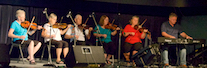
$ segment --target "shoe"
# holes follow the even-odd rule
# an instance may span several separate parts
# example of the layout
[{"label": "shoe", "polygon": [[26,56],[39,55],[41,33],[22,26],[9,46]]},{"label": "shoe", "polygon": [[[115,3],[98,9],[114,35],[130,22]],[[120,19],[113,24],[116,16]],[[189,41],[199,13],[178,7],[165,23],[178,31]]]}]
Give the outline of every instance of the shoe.
[{"label": "shoe", "polygon": [[56,60],[56,64],[64,64],[64,62],[63,61],[59,61],[57,62]]},{"label": "shoe", "polygon": [[26,59],[29,61],[29,58]]},{"label": "shoe", "polygon": [[106,60],[106,64],[110,64],[113,63],[108,60]]},{"label": "shoe", "polygon": [[180,65],[180,67],[188,68],[187,67],[187,65]]},{"label": "shoe", "polygon": [[163,66],[169,66],[169,64],[167,63]]},{"label": "shoe", "polygon": [[33,60],[35,59],[31,60],[30,61],[31,66],[32,65],[36,65],[36,62]]},{"label": "shoe", "polygon": [[133,63],[133,67],[136,67],[136,63],[134,61]]},{"label": "shoe", "polygon": [[132,65],[131,64],[127,62],[126,67],[132,67]]}]

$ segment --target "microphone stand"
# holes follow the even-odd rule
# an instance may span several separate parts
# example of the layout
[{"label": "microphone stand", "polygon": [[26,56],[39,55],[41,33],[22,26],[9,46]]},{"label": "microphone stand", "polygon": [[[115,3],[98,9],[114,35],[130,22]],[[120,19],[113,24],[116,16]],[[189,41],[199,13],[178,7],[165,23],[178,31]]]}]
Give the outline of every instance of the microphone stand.
[{"label": "microphone stand", "polygon": [[[55,67],[55,64],[52,63],[51,54],[50,50],[51,52],[51,42],[52,38],[51,38],[50,38],[48,47],[48,52],[49,56],[48,57],[48,63],[47,64],[43,64],[43,66],[50,66]],[[44,8],[46,9],[42,12],[45,14],[46,14],[46,17],[49,21],[49,18],[47,12],[47,8]],[[52,25],[50,22],[50,36],[51,37]]]},{"label": "microphone stand", "polygon": [[[92,12],[92,15],[91,15],[97,28],[97,31],[96,31],[98,35],[100,32],[100,31],[95,18],[94,15],[96,13]],[[101,43],[101,38],[99,37],[98,38],[100,41],[100,43],[103,47],[102,41]],[[98,41],[96,36],[96,46],[98,46]]]},{"label": "microphone stand", "polygon": [[75,36],[76,32],[75,34],[75,28],[78,27],[74,21],[74,20],[71,15],[71,11],[70,10],[66,17],[68,18],[69,16],[75,26],[74,29],[74,46],[73,47],[77,46],[76,45],[77,40]]},{"label": "microphone stand", "polygon": [[[119,23],[120,27],[119,40],[118,53],[118,63],[117,68],[120,68],[120,63],[121,51],[121,39],[122,33],[121,28],[122,30],[121,23],[120,25]],[[120,23],[119,19],[120,13],[118,13],[118,22]]]}]

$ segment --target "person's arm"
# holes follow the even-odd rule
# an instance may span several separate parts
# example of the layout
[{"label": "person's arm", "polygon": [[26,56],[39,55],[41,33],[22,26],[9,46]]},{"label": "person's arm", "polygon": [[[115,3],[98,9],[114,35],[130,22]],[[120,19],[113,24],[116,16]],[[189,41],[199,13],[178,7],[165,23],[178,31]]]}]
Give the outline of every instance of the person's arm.
[{"label": "person's arm", "polygon": [[66,39],[70,39],[74,37],[75,36],[70,34],[72,34],[72,29],[75,28],[74,26],[73,28],[69,28],[66,33],[64,37]]},{"label": "person's arm", "polygon": [[88,30],[85,30],[86,38],[89,39],[90,39],[91,35],[91,31],[94,29],[91,27],[90,26]]},{"label": "person's arm", "polygon": [[38,30],[42,29],[42,26],[37,26],[37,29],[33,29],[33,30],[28,32],[29,35],[33,35],[36,31],[38,28]]},{"label": "person's arm", "polygon": [[55,37],[55,35],[51,35],[51,36],[46,34],[47,30],[42,30],[41,36],[45,38],[51,38]]},{"label": "person's arm", "polygon": [[174,36],[170,35],[165,32],[162,32],[162,36],[169,38],[176,38]]},{"label": "person's arm", "polygon": [[69,24],[67,28],[63,30],[60,30],[60,34],[62,35],[66,33],[66,31],[73,25]]},{"label": "person's arm", "polygon": [[146,32],[148,32],[148,29],[144,29],[141,35],[141,39],[144,39],[146,36]]},{"label": "person's arm", "polygon": [[169,38],[175,38],[175,37],[166,33],[167,32],[167,28],[166,23],[163,23],[161,26],[161,32],[162,36]]},{"label": "person's arm", "polygon": [[111,35],[113,35],[113,36],[117,34],[117,30],[120,30],[119,26],[118,28],[117,26],[116,31],[115,29],[112,33],[111,31]]},{"label": "person's arm", "polygon": [[126,37],[129,35],[133,35],[131,36],[135,35],[135,32],[129,32],[127,31],[131,29],[127,29],[130,27],[127,25],[126,25],[123,31],[123,36]]},{"label": "person's arm", "polygon": [[94,33],[93,35],[97,37],[102,37],[106,38],[108,36],[105,34],[100,34]]},{"label": "person's arm", "polygon": [[193,39],[193,38],[189,36],[184,32],[183,31],[180,35],[185,38],[188,39]]},{"label": "person's arm", "polygon": [[38,29],[34,29],[34,30],[28,32],[29,35],[33,35],[36,31]]},{"label": "person's arm", "polygon": [[26,37],[24,36],[18,36],[13,34],[14,30],[15,29],[10,28],[8,33],[8,37],[13,38],[17,38],[24,39]]}]

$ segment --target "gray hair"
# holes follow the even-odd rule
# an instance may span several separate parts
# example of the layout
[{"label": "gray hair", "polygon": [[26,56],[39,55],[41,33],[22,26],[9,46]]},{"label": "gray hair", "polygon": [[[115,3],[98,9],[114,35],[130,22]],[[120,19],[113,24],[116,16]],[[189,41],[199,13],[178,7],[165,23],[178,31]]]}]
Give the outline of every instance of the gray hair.
[{"label": "gray hair", "polygon": [[81,17],[83,17],[79,14],[77,14],[74,19],[77,19],[79,15]]},{"label": "gray hair", "polygon": [[25,14],[25,11],[20,9],[16,11],[16,18],[17,18],[23,14]]}]

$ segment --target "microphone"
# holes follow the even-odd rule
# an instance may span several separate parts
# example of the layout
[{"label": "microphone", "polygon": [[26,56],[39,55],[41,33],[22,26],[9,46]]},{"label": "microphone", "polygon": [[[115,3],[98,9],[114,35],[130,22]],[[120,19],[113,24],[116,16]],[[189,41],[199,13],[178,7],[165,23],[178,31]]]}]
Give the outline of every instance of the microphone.
[{"label": "microphone", "polygon": [[90,17],[92,17],[91,13],[89,16]]},{"label": "microphone", "polygon": [[45,8],[43,12],[45,14],[47,12],[47,8]]},{"label": "microphone", "polygon": [[96,14],[94,13],[96,12],[92,12],[92,15]]},{"label": "microphone", "polygon": [[119,12],[118,15],[121,15]]},{"label": "microphone", "polygon": [[71,12],[70,10],[66,16],[68,19],[71,14]]}]

